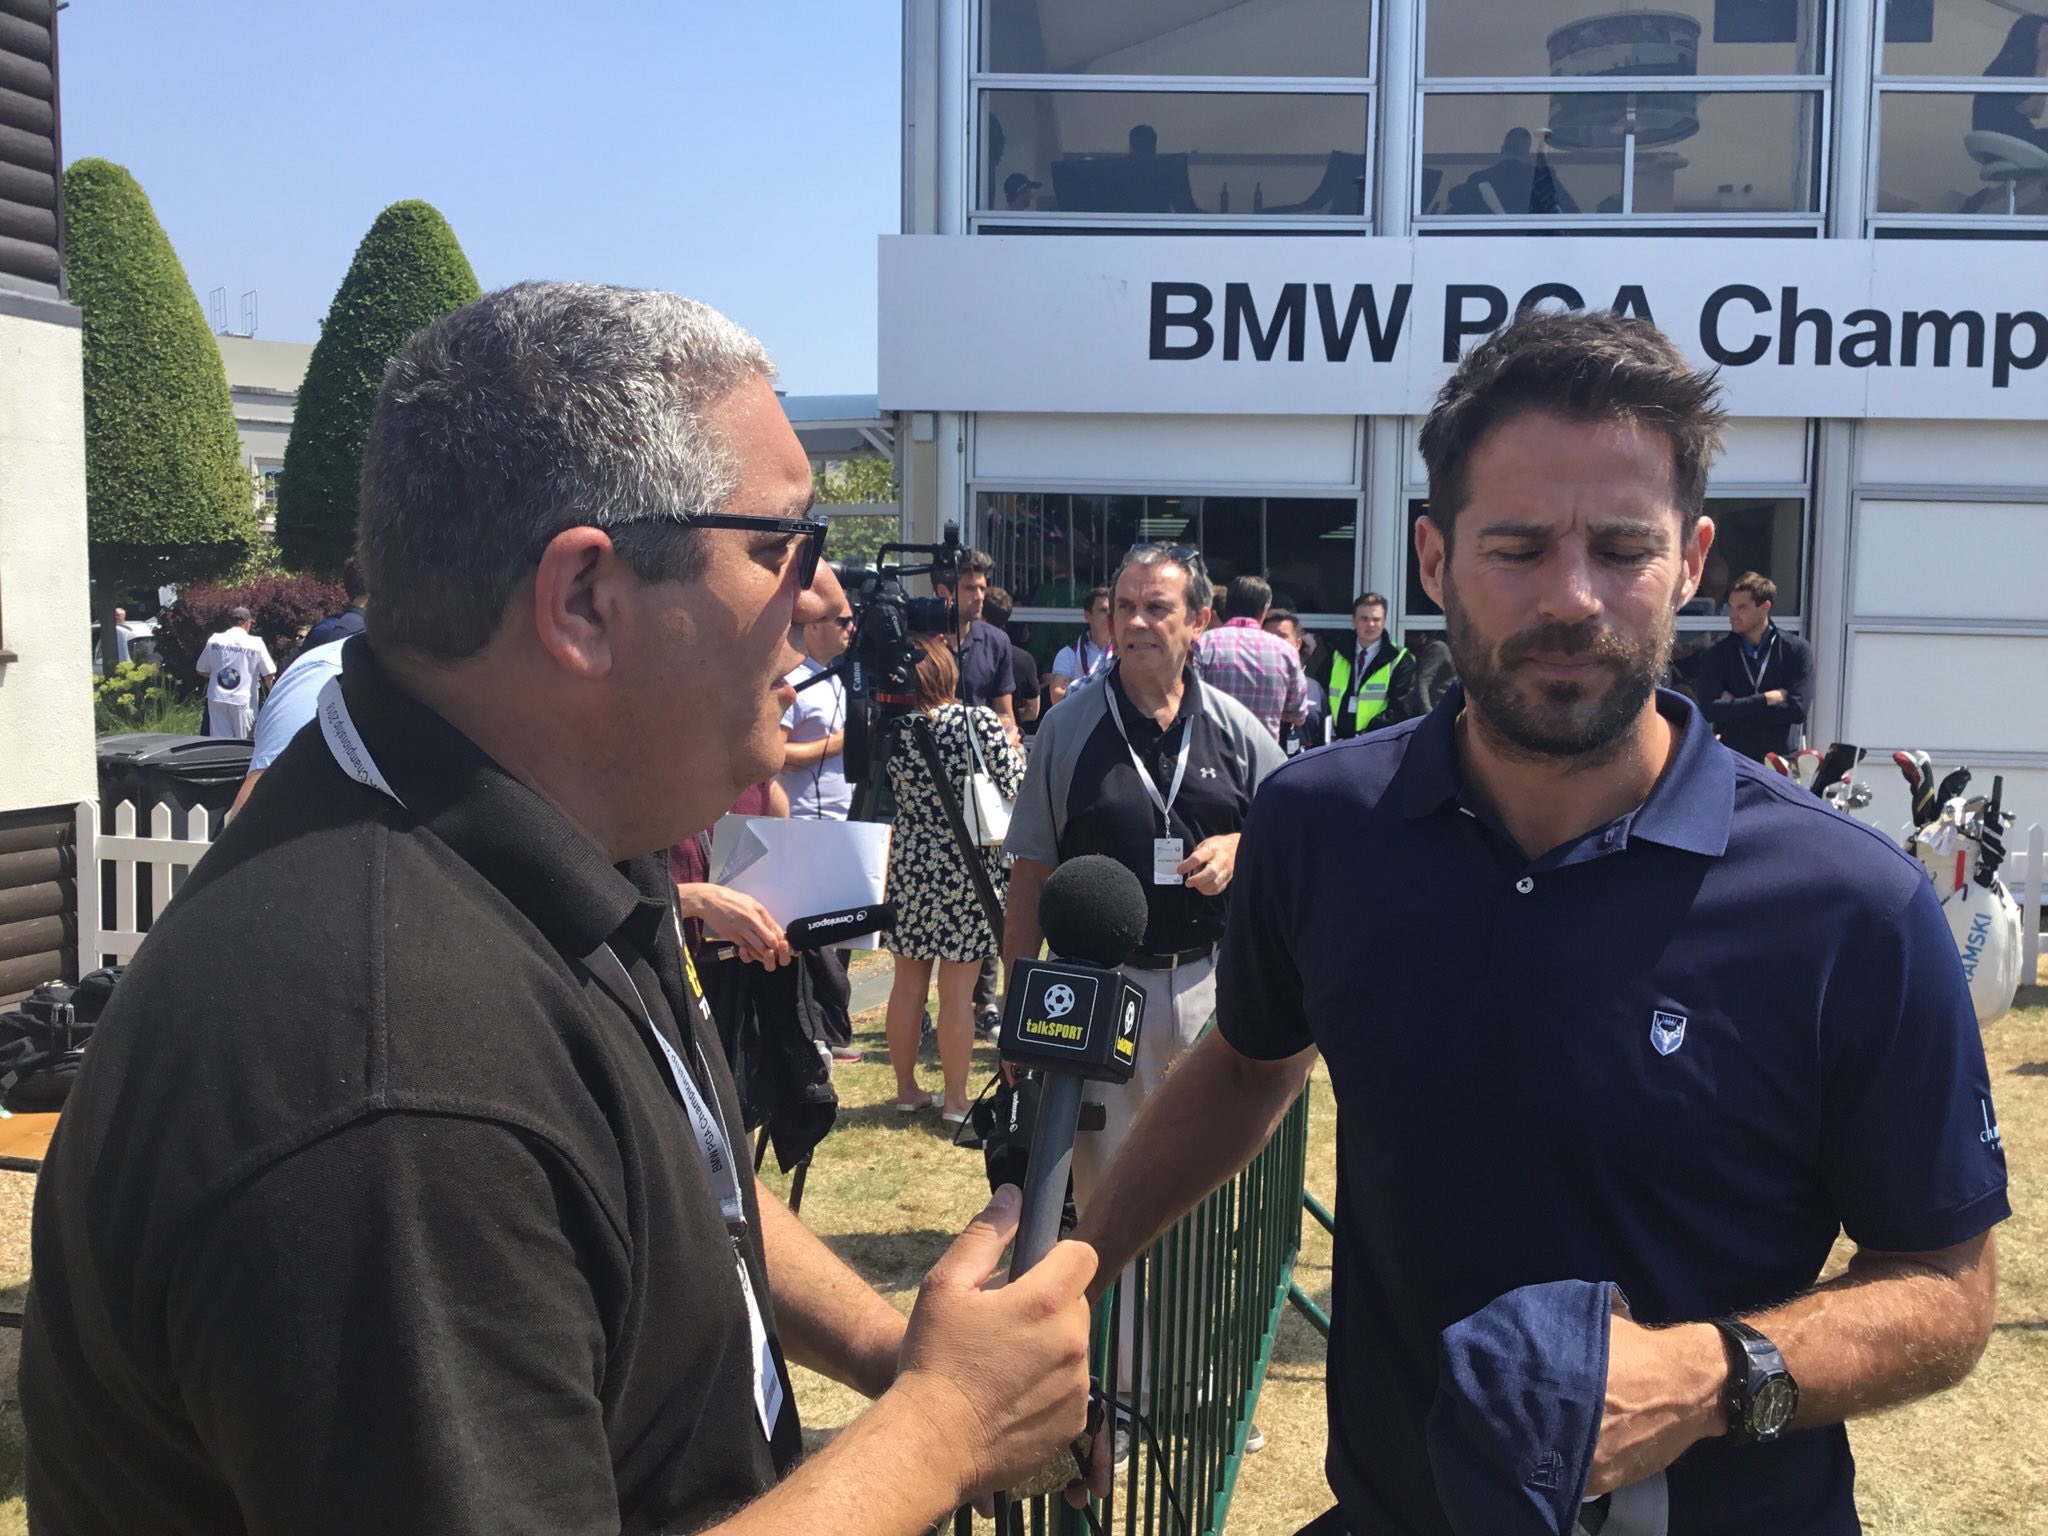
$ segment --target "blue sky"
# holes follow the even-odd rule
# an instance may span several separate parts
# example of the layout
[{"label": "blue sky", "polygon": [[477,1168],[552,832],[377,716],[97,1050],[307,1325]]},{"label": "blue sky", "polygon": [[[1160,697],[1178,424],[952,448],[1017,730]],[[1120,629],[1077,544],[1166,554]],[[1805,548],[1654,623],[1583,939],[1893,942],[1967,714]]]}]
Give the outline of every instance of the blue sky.
[{"label": "blue sky", "polygon": [[572,5],[473,0],[73,0],[60,21],[65,158],[101,156],[126,165],[144,186],[200,297],[224,285],[233,322],[242,290],[260,290],[260,336],[310,342],[361,237],[382,206],[423,197],[446,214],[485,288],[542,276],[668,288],[713,304],[763,337],[792,393],[872,392],[875,378],[876,235],[899,224],[900,8],[896,0],[591,0]]}]

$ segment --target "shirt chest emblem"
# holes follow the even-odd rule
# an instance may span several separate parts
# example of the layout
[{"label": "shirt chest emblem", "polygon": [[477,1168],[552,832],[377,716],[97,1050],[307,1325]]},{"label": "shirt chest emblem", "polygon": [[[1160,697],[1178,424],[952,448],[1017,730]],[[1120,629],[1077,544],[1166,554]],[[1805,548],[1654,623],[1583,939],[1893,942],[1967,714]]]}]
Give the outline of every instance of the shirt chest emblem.
[{"label": "shirt chest emblem", "polygon": [[1207,780],[1213,780],[1219,778],[1219,770],[1213,767],[1204,766],[1198,769],[1198,777]]},{"label": "shirt chest emblem", "polygon": [[1660,1056],[1669,1056],[1678,1050],[1683,1043],[1687,1025],[1686,1016],[1659,1010],[1652,1013],[1650,1028],[1651,1043]]}]

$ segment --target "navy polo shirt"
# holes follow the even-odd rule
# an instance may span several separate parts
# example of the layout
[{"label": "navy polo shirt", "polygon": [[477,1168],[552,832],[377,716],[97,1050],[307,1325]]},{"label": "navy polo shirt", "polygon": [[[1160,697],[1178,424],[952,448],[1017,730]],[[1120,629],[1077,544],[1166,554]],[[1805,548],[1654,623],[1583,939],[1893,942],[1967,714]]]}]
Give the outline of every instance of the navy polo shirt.
[{"label": "navy polo shirt", "polygon": [[[1429,716],[1296,758],[1273,774],[1257,796],[1240,851],[1219,975],[1219,1029],[1244,1055],[1271,1060],[1318,1047],[1339,1101],[1337,1233],[1328,1378],[1329,1478],[1356,1531],[1446,1534],[1423,1440],[1442,1330],[1518,1286],[1564,1279],[1618,1282],[1642,1323],[1700,1320],[1771,1306],[1813,1286],[1839,1230],[1871,1250],[1934,1250],[1975,1236],[2010,1214],[1981,1040],[1946,923],[1922,868],[1882,835],[1722,747],[1689,701],[1667,691],[1657,706],[1683,732],[1670,764],[1641,808],[1531,862],[1460,786],[1453,743],[1462,690],[1454,687]],[[1849,1441],[1840,1426],[1799,1432],[1770,1447],[1703,1441],[1667,1471],[1671,1536],[1753,1530],[1780,1536],[1856,1536]]]},{"label": "navy polo shirt", "polygon": [[971,705],[992,705],[996,699],[1011,696],[1014,690],[1011,643],[1003,631],[984,621],[976,620],[969,624],[965,639],[954,642],[959,674],[956,693],[960,702]]}]

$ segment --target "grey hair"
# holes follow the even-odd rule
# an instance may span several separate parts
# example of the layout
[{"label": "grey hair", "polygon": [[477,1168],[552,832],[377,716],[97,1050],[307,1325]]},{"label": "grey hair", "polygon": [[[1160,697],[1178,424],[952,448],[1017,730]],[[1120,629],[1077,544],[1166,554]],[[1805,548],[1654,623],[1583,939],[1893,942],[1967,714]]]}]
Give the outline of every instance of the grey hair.
[{"label": "grey hair", "polygon": [[1112,595],[1119,586],[1125,572],[1133,568],[1167,566],[1182,570],[1185,577],[1186,606],[1191,614],[1211,608],[1214,600],[1214,586],[1198,553],[1191,559],[1176,558],[1172,547],[1161,544],[1144,544],[1133,547],[1123,558],[1110,584]]},{"label": "grey hair", "polygon": [[705,420],[708,411],[749,379],[774,376],[759,340],[707,306],[666,292],[536,281],[489,293],[413,335],[386,370],[365,448],[356,551],[366,585],[377,597],[365,616],[373,640],[444,661],[474,655],[495,633],[509,597],[556,534],[579,525],[611,530],[620,553],[647,580],[688,580],[702,568],[701,538],[676,524],[681,512],[716,510],[733,495],[741,473],[737,456]]}]

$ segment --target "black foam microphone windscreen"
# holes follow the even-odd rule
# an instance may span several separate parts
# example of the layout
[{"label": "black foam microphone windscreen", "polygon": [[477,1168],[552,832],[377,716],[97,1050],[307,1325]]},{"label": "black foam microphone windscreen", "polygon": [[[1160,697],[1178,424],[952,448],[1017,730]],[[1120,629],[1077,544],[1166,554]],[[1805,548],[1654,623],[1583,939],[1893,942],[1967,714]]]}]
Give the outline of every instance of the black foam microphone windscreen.
[{"label": "black foam microphone windscreen", "polygon": [[1143,887],[1132,870],[1106,855],[1083,855],[1060,864],[1046,880],[1039,901],[1040,925],[1050,952],[1063,959],[1110,968],[1119,967],[1142,940],[1148,921],[1148,905]]}]

